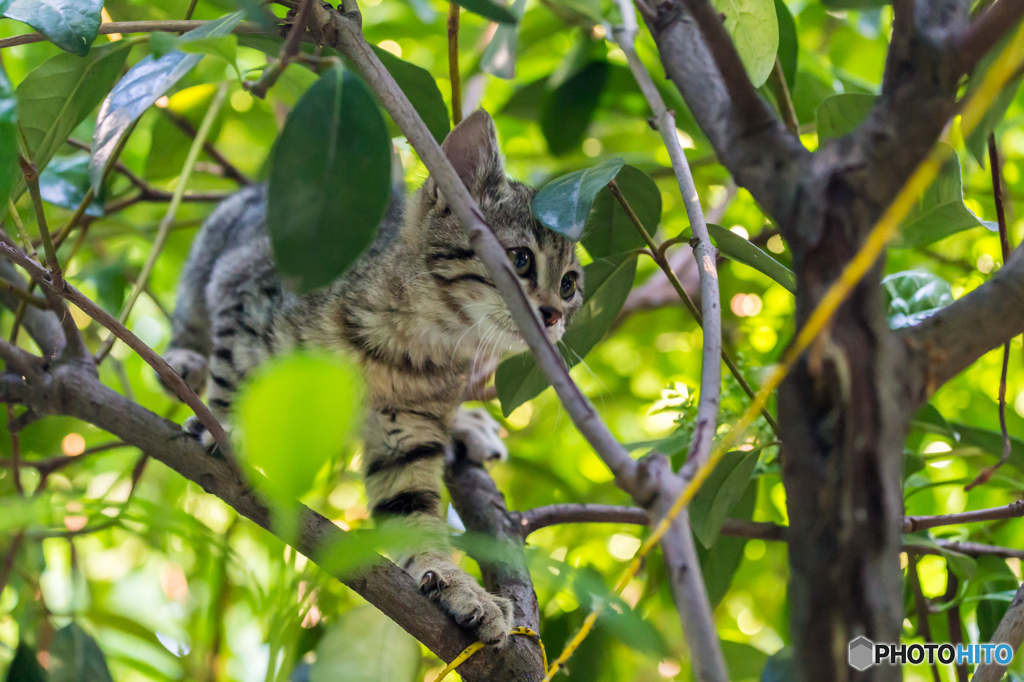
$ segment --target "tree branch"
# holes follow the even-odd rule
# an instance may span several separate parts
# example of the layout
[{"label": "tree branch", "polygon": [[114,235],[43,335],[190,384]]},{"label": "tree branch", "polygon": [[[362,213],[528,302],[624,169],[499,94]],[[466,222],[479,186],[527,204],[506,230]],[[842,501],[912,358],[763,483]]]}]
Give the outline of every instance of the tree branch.
[{"label": "tree branch", "polygon": [[[1004,643],[1009,644],[1014,652],[1018,650],[1024,640],[1024,586],[1021,585],[991,639],[991,643]],[[971,682],[1000,682],[1008,666],[993,662],[990,663],[982,663],[976,670]]]},{"label": "tree branch", "polygon": [[952,38],[950,48],[956,70],[963,74],[972,72],[981,60],[1020,20],[1024,13],[1024,0],[998,0],[987,9],[969,25],[961,30]]}]

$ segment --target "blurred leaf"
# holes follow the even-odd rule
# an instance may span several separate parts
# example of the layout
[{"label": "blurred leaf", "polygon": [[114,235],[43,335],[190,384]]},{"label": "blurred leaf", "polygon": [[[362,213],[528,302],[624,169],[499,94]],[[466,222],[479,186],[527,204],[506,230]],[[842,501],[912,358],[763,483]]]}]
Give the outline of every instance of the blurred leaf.
[{"label": "blurred leaf", "polygon": [[786,83],[790,90],[794,89],[796,79],[799,47],[796,24],[792,14],[784,0],[775,0],[775,6],[779,29],[779,37],[778,58],[780,62]]},{"label": "blurred leaf", "polygon": [[[90,161],[90,178],[93,188],[98,189],[106,166],[121,137],[141,115],[201,61],[203,55],[175,51],[155,60],[151,54],[138,62],[118,83],[103,102],[97,120],[92,143],[92,157]],[[229,35],[241,19],[244,13],[239,11],[210,22],[183,35],[177,39],[181,43]]]},{"label": "blurred leaf", "polygon": [[548,76],[520,86],[506,102],[498,112],[499,115],[508,116],[525,120],[535,121],[539,120],[548,91]]},{"label": "blurred leaf", "polygon": [[[981,449],[997,458],[1002,457],[1003,445],[1003,438],[1001,433],[960,423],[950,422],[950,427],[955,431],[962,446],[972,445]],[[1019,470],[1024,472],[1024,442],[1011,436],[1011,451],[1009,463]]]},{"label": "blurred leaf", "polygon": [[754,86],[759,87],[764,84],[774,66],[780,38],[778,21],[775,9],[775,0],[716,0],[715,8],[724,15],[724,22],[726,29],[732,38],[741,59]]},{"label": "blurred leaf", "polygon": [[[712,241],[722,256],[734,261],[744,264],[760,272],[793,293],[796,291],[795,274],[761,249],[746,239],[719,225],[708,223],[707,228]],[[688,227],[683,234],[692,236],[692,230]]]},{"label": "blurred leaf", "polygon": [[5,214],[8,206],[8,200],[21,174],[18,162],[17,119],[17,101],[10,83],[2,68],[0,68],[0,218]]},{"label": "blurred leaf", "polygon": [[534,198],[531,206],[534,217],[545,226],[565,236],[573,241],[578,241],[582,236],[597,195],[617,175],[624,165],[623,159],[617,157],[609,159],[589,168],[564,175],[549,182],[541,188]]},{"label": "blurred leaf", "polygon": [[[309,490],[318,471],[330,458],[338,453],[359,422],[362,391],[361,378],[357,369],[338,357],[303,354],[295,354],[268,361],[259,367],[254,377],[241,392],[237,402],[237,417],[243,445],[242,452],[248,464],[261,470],[267,480],[255,477],[254,482],[265,487],[267,493],[279,500],[294,500]],[[309,428],[308,424],[316,424],[318,428]]]},{"label": "blurred leaf", "polygon": [[[593,262],[584,268],[585,295],[583,303],[558,345],[563,359],[570,368],[579,363],[607,332],[617,316],[632,286],[636,268],[636,256],[632,254],[621,254]],[[506,359],[498,366],[495,382],[503,414],[507,417],[515,408],[540,394],[550,383],[535,363],[531,352],[525,352]]]},{"label": "blurred leaf", "polygon": [[[164,179],[178,177],[186,160],[192,139],[166,115],[161,115],[155,118],[152,130],[150,150],[146,157],[145,174],[146,179]],[[183,117],[192,125],[194,129],[198,129],[217,92],[218,87],[214,84],[204,84],[180,90],[168,98],[167,110]],[[219,135],[226,113],[223,106],[214,121],[207,139],[215,140]]]},{"label": "blurred leaf", "polygon": [[175,51],[193,54],[214,56],[225,61],[233,68],[241,80],[241,75],[236,62],[238,41],[237,37],[232,34],[192,39],[179,38],[169,33],[158,32],[152,35],[150,41],[150,46],[153,56],[158,58]]},{"label": "blurred leaf", "polygon": [[859,94],[841,94],[828,97],[816,109],[817,132],[820,140],[840,137],[853,131],[866,117],[873,106],[876,99],[875,95]]},{"label": "blurred leaf", "polygon": [[450,129],[449,114],[443,97],[432,75],[424,69],[400,58],[374,45],[370,46],[404,93],[408,98],[436,140],[442,143]]},{"label": "blurred leaf", "polygon": [[[67,54],[61,54],[49,60],[31,72],[16,90],[19,121],[28,143],[33,162],[39,172],[43,171],[55,152],[63,145],[70,134],[101,101],[119,76],[131,48],[129,41],[118,41],[94,49],[85,58]],[[18,196],[25,186],[22,178],[13,196]]]},{"label": "blurred leaf", "polygon": [[896,273],[886,276],[881,282],[886,295],[886,315],[890,329],[897,329],[914,326],[953,302],[952,288],[948,282],[931,272],[914,270]]},{"label": "blurred leaf", "polygon": [[[972,131],[964,140],[965,146],[982,168],[987,167],[988,158],[988,149],[987,145],[989,136],[1004,118],[1015,97],[1024,76],[1024,72],[1018,69],[1005,84]],[[973,94],[995,60],[1003,51],[1011,36],[1009,32],[985,54],[970,77],[964,97],[969,97]]]},{"label": "blurred leaf", "polygon": [[606,61],[592,61],[581,70],[556,87],[546,98],[541,117],[541,127],[551,153],[557,156],[565,154],[574,149],[581,143],[595,112],[608,76],[609,66]]},{"label": "blurred leaf", "polygon": [[760,448],[746,452],[738,450],[726,453],[693,498],[689,506],[692,527],[694,534],[705,548],[710,548],[715,544],[727,516],[738,503],[746,491],[758,459]]},{"label": "blurred leaf", "polygon": [[50,649],[49,682],[112,682],[103,653],[95,640],[81,629],[76,623],[72,623],[57,631]]},{"label": "blurred leaf", "polygon": [[418,675],[421,659],[420,646],[414,638],[381,612],[372,606],[363,606],[342,614],[326,633],[316,648],[317,657],[310,672],[310,682],[414,682],[419,682]]},{"label": "blurred leaf", "polygon": [[97,293],[95,299],[103,309],[113,314],[117,313],[123,304],[129,287],[127,272],[129,266],[123,253],[120,258],[114,262],[98,260],[87,264],[79,271],[78,276],[93,282]]},{"label": "blurred leaf", "polygon": [[719,640],[729,673],[729,679],[735,682],[758,679],[769,659],[769,655],[749,644],[725,640]]},{"label": "blurred leaf", "polygon": [[931,184],[915,207],[903,222],[896,238],[892,244],[893,248],[915,249],[932,243],[956,233],[981,226],[993,231],[997,229],[995,223],[981,220],[964,204],[960,160],[954,149],[939,175]]},{"label": "blurred leaf", "polygon": [[996,628],[1006,612],[1019,587],[1016,576],[1002,558],[987,556],[978,557],[979,572],[974,586],[980,598],[976,608],[976,615],[980,642],[990,642]]},{"label": "blurred leaf", "polygon": [[[391,142],[377,106],[365,84],[352,72],[339,65],[327,71],[306,93],[289,116],[278,141],[269,180],[267,222],[278,270],[287,286],[301,293],[329,284],[341,275],[373,240],[389,200],[391,188]],[[345,217],[339,226],[339,216]]]},{"label": "blurred leaf", "polygon": [[[506,80],[512,79],[515,75],[515,68],[517,52],[518,24],[501,23],[497,28],[490,42],[485,49],[480,62],[480,67],[482,71]],[[515,0],[511,7],[511,11],[518,19],[522,18],[526,4],[526,0]]]},{"label": "blurred leaf", "polygon": [[607,586],[602,575],[592,568],[588,567],[575,570],[573,585],[578,601],[589,610],[601,605],[605,608],[601,615],[601,619],[609,634],[623,644],[639,652],[660,658],[669,652],[659,632]]},{"label": "blurred leaf", "polygon": [[916,532],[903,534],[903,541],[905,546],[928,548],[939,553],[946,561],[948,568],[952,571],[962,580],[970,580],[977,573],[977,563],[975,559],[964,554],[947,549],[939,545],[925,532]]},{"label": "blurred leaf", "polygon": [[495,0],[457,0],[457,4],[469,11],[501,24],[516,24],[519,20],[519,16],[509,8]]},{"label": "blurred leaf", "polygon": [[[40,193],[44,200],[54,205],[74,211],[83,201],[90,186],[88,172],[89,154],[79,154],[67,157],[54,157],[39,177]],[[99,217],[103,215],[103,195],[93,200],[84,213],[90,216]]]},{"label": "blurred leaf", "polygon": [[916,412],[911,423],[914,428],[918,428],[925,431],[942,435],[954,440],[958,437],[945,419],[931,403],[927,403]]},{"label": "blurred leaf", "polygon": [[5,680],[9,682],[45,682],[47,678],[46,672],[38,662],[35,651],[23,642],[19,642],[14,657],[8,668]]},{"label": "blurred leaf", "polygon": [[278,23],[276,17],[268,11],[268,10],[260,0],[236,0],[236,6],[240,9],[244,11],[246,19],[257,23],[266,31],[273,32],[277,31]]},{"label": "blurred leaf", "polygon": [[760,682],[792,682],[796,677],[795,665],[793,661],[791,648],[785,647],[770,657],[765,665],[760,678]]},{"label": "blurred leaf", "polygon": [[159,649],[164,646],[154,632],[135,621],[122,615],[101,610],[93,610],[87,615],[90,621],[99,628],[109,628],[130,635]]},{"label": "blurred leaf", "polygon": [[835,89],[831,78],[827,79],[815,71],[798,68],[797,75],[791,93],[798,120],[802,124],[815,122],[818,107],[829,98],[835,95]]},{"label": "blurred leaf", "polygon": [[[705,548],[700,542],[695,544],[705,584],[712,607],[716,607],[728,592],[733,578],[742,561],[747,540],[740,537],[719,535],[718,540],[709,548]],[[747,521],[752,519],[757,499],[757,481],[750,481],[739,502],[727,517]]]},{"label": "blurred leaf", "polygon": [[2,14],[7,17],[30,25],[63,50],[82,57],[87,55],[97,35],[101,20],[101,10],[104,0],[14,0]]},{"label": "blurred leaf", "polygon": [[[583,232],[582,243],[594,260],[631,252],[645,246],[645,242],[621,204],[607,187],[599,191]],[[634,167],[626,165],[621,169],[615,179],[620,191],[648,233],[653,234],[661,222],[662,202],[660,190],[647,174]]]},{"label": "blurred leaf", "polygon": [[[567,679],[573,682],[598,682],[607,667],[612,641],[602,619],[599,619],[591,632],[584,640],[556,679]],[[542,623],[543,640],[547,650],[552,657],[563,650],[566,644],[578,631],[590,610],[582,607],[568,613],[560,613],[554,617],[544,619]]]},{"label": "blurred leaf", "polygon": [[850,9],[863,10],[883,7],[890,4],[890,0],[823,0],[823,4],[828,8],[832,10],[839,10]]}]

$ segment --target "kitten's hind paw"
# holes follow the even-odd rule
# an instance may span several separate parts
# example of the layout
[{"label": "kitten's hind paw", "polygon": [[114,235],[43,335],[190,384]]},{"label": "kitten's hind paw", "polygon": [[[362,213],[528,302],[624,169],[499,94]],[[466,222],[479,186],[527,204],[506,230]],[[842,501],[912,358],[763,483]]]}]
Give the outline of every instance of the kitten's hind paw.
[{"label": "kitten's hind paw", "polygon": [[197,417],[191,416],[183,423],[183,429],[186,434],[198,440],[210,456],[219,458],[223,458],[219,445],[206,427],[201,423]]},{"label": "kitten's hind paw", "polygon": [[468,409],[460,407],[456,414],[452,429],[452,436],[455,441],[464,445],[466,454],[470,460],[479,464],[494,460],[503,461],[507,458],[508,451],[501,437],[501,425],[483,408]]},{"label": "kitten's hind paw", "polygon": [[[164,358],[168,364],[198,396],[203,393],[207,381],[207,360],[203,355],[191,350],[180,348],[172,348],[165,353]],[[167,391],[173,395],[173,391],[161,380],[161,383]]]},{"label": "kitten's hind paw", "polygon": [[470,576],[454,565],[436,565],[423,572],[419,582],[419,590],[436,602],[461,626],[473,632],[478,639],[489,646],[500,647],[505,643],[513,625],[513,605],[508,599],[489,593]]}]

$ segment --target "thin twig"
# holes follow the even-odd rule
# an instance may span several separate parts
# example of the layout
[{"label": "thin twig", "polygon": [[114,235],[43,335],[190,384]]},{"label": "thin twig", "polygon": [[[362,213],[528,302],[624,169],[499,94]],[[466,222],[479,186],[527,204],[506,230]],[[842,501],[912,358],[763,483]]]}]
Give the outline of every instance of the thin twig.
[{"label": "thin twig", "polygon": [[34,246],[31,238],[26,229],[15,204],[12,199],[8,199],[8,213],[15,225],[24,248],[31,257],[38,261],[40,260]]},{"label": "thin twig", "polygon": [[902,522],[902,531],[907,533],[944,526],[1024,517],[1024,501],[1018,500],[1006,506],[951,514],[931,516],[904,516]]},{"label": "thin twig", "polygon": [[40,309],[47,309],[48,305],[45,299],[34,295],[16,285],[3,277],[0,277],[0,288],[8,291],[23,302]]},{"label": "thin twig", "polygon": [[768,83],[776,100],[782,118],[788,129],[795,135],[799,135],[799,124],[791,96],[779,58],[776,56],[774,67],[769,76]]},{"label": "thin twig", "polygon": [[41,236],[50,277],[56,293],[60,293],[65,285],[62,272],[48,228],[42,201],[39,183],[39,176],[35,164],[23,157],[19,157],[19,161],[31,198],[36,215],[38,228]]},{"label": "thin twig", "polygon": [[306,32],[307,24],[311,16],[314,0],[303,0],[296,14],[295,19],[279,52],[278,60],[269,68],[264,70],[260,77],[255,83],[243,82],[243,86],[254,96],[264,100],[267,93],[295,57],[299,53],[303,36]]},{"label": "thin twig", "polygon": [[461,85],[459,66],[458,40],[460,23],[460,6],[455,2],[449,2],[449,9],[447,22],[448,54],[449,72],[451,87],[451,102],[453,126],[459,124],[462,119],[462,108]]}]

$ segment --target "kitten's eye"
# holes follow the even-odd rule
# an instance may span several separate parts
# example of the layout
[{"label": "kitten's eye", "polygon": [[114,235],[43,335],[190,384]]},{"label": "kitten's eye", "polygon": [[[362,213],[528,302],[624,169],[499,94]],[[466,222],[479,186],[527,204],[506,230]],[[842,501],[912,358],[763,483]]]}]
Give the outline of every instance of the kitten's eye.
[{"label": "kitten's eye", "polygon": [[533,255],[529,248],[517,248],[508,250],[508,255],[518,275],[525,277],[530,273],[533,267]]},{"label": "kitten's eye", "polygon": [[562,277],[560,288],[560,295],[565,300],[570,300],[575,295],[577,288],[577,276],[573,273],[567,273]]}]

